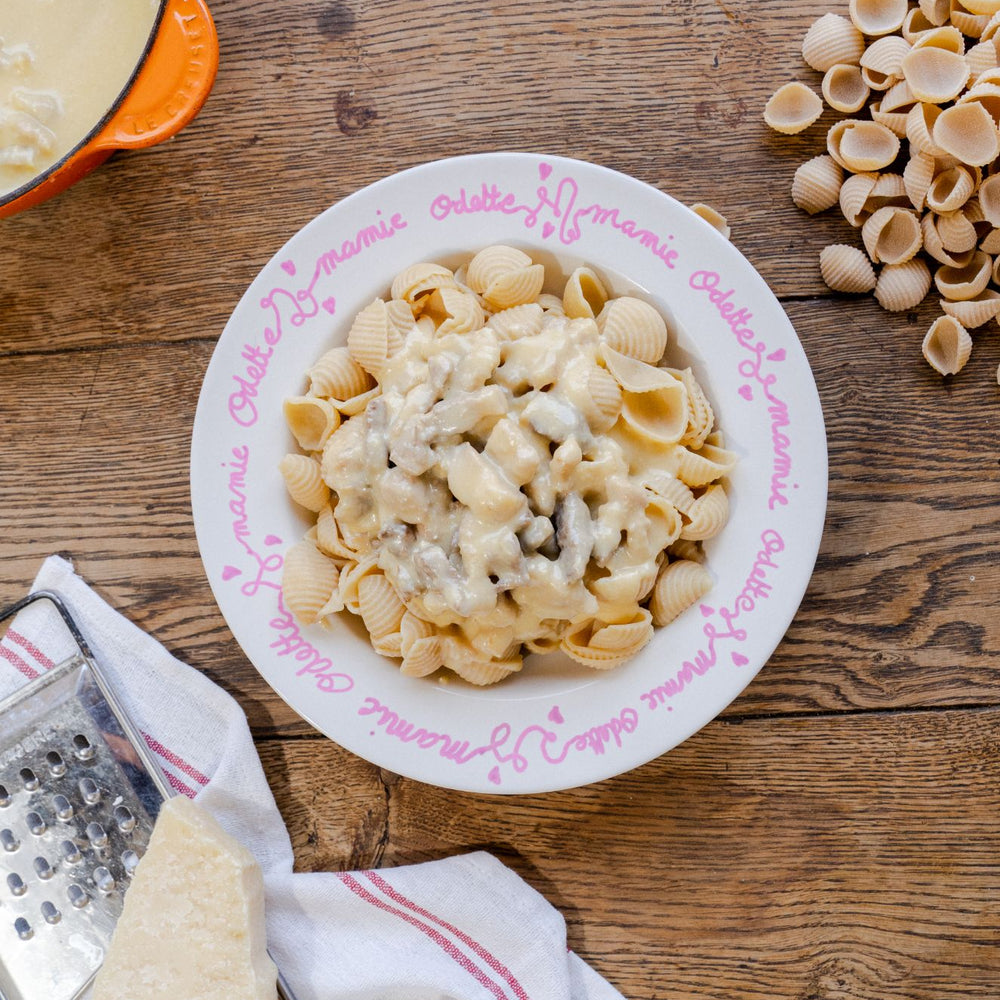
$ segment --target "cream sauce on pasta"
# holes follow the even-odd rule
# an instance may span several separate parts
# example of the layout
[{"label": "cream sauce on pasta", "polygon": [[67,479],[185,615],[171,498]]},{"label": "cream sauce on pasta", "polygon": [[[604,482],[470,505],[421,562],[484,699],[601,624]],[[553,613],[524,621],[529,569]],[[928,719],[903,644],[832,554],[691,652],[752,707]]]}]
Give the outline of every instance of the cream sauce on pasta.
[{"label": "cream sauce on pasta", "polygon": [[131,76],[145,48],[159,9],[159,0],[1,0],[0,5],[0,196],[16,189],[58,161],[84,139],[113,104]]}]

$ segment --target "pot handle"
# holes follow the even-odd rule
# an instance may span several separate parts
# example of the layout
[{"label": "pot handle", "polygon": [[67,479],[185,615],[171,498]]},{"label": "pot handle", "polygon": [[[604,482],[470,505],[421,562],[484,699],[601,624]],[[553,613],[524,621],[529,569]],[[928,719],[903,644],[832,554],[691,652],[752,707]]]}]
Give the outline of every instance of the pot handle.
[{"label": "pot handle", "polygon": [[176,134],[195,117],[208,97],[218,69],[219,55],[218,39],[213,20],[204,0],[167,0],[158,31],[145,60],[127,96],[113,116],[91,143],[92,148],[109,150],[152,146]]}]

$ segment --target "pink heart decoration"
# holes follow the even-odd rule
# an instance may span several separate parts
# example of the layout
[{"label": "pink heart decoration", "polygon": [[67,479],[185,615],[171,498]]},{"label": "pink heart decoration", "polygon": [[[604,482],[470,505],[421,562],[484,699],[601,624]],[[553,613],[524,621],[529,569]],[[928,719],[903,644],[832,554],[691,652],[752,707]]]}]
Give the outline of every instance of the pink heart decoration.
[{"label": "pink heart decoration", "polygon": [[556,724],[564,724],[564,719],[558,706],[553,706],[547,716],[550,721]]},{"label": "pink heart decoration", "polygon": [[271,546],[281,544],[282,539],[277,536],[272,534],[265,537],[264,542],[266,545]]},{"label": "pink heart decoration", "polygon": [[547,238],[552,235],[555,230],[554,224],[550,222],[546,222],[543,226],[542,230],[542,234],[543,238]]},{"label": "pink heart decoration", "polygon": [[748,664],[749,660],[743,655],[737,652],[733,652],[731,655],[733,663],[738,666],[744,666]]},{"label": "pink heart decoration", "polygon": [[552,166],[546,163],[539,164],[539,174],[542,180],[546,180],[550,175],[552,171]]},{"label": "pink heart decoration", "polygon": [[231,565],[228,565],[223,568],[222,574],[222,578],[225,582],[236,576],[241,575],[241,570]]},{"label": "pink heart decoration", "polygon": [[498,766],[494,766],[494,768],[489,772],[488,777],[490,781],[494,784],[499,785],[501,782],[500,772]]},{"label": "pink heart decoration", "polygon": [[715,609],[705,604],[701,604],[700,608],[702,615],[706,618],[710,617],[715,614]]},{"label": "pink heart decoration", "polygon": [[332,315],[335,313],[336,305],[335,299],[332,296],[322,302],[323,307],[328,313]]},{"label": "pink heart decoration", "polygon": [[742,396],[745,400],[750,401],[753,399],[753,392],[751,386],[748,384],[743,384],[738,391],[739,395]]},{"label": "pink heart decoration", "polygon": [[782,348],[779,349],[768,355],[767,359],[771,361],[778,362],[785,360],[786,356],[786,351]]},{"label": "pink heart decoration", "polygon": [[294,262],[290,260],[282,262],[281,266],[284,271],[291,276],[294,276],[296,273],[296,268]]}]

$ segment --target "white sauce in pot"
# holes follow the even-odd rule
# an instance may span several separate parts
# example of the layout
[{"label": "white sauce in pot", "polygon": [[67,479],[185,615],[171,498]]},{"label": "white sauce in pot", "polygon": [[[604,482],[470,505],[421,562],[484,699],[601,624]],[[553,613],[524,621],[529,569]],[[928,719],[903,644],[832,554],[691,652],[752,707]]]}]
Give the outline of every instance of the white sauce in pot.
[{"label": "white sauce in pot", "polygon": [[111,108],[129,80],[143,54],[160,6],[159,0],[0,0],[0,197],[25,184],[60,160],[84,139]]}]

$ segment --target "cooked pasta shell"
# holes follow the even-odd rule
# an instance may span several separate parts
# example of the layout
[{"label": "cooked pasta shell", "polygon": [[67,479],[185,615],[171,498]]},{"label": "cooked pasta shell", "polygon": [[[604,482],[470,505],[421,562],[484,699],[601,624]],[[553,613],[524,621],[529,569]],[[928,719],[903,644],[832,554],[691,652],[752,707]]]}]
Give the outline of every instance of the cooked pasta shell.
[{"label": "cooked pasta shell", "polygon": [[414,313],[414,306],[404,299],[397,299],[391,298],[386,304],[387,318],[391,328],[398,334],[400,339],[404,340],[414,328],[416,320]]},{"label": "cooked pasta shell", "polygon": [[[332,613],[341,607],[337,593],[339,569],[336,563],[319,551],[313,543],[303,540],[290,547],[285,554],[282,572],[282,601],[300,623],[306,625],[314,624],[327,614]],[[336,598],[330,608],[331,598]]]},{"label": "cooked pasta shell", "polygon": [[288,454],[279,462],[279,470],[283,476],[288,493],[295,502],[309,511],[318,512],[330,502],[330,490],[322,478],[320,463],[307,455],[295,454]]},{"label": "cooked pasta shell", "polygon": [[387,577],[380,573],[374,573],[359,579],[357,588],[359,611],[366,628],[372,638],[379,638],[397,632],[404,614],[405,608],[395,589]]},{"label": "cooked pasta shell", "polygon": [[563,291],[562,302],[565,315],[571,318],[596,318],[609,298],[608,293],[597,274],[590,268],[582,266],[577,268],[570,274]]},{"label": "cooked pasta shell", "polygon": [[767,125],[776,131],[786,134],[795,134],[804,130],[814,123],[821,115],[823,106],[822,99],[805,84],[798,82],[791,82],[779,88],[768,100],[764,112],[764,119]]},{"label": "cooked pasta shell", "polygon": [[628,296],[622,296],[607,303],[597,318],[597,325],[606,346],[619,353],[653,365],[662,357],[667,345],[668,334],[666,324],[660,312],[643,300]]},{"label": "cooked pasta shell", "polygon": [[959,268],[944,265],[937,270],[934,277],[935,285],[942,296],[951,301],[965,301],[974,298],[984,291],[991,278],[993,262],[989,255],[981,251],[976,251],[968,264]]},{"label": "cooked pasta shell", "polygon": [[521,670],[521,659],[510,661],[491,661],[471,659],[456,660],[446,664],[449,668],[465,681],[476,686],[487,686],[495,684],[504,679],[512,673]]},{"label": "cooked pasta shell", "polygon": [[874,71],[884,77],[900,78],[902,74],[902,61],[911,49],[910,43],[898,35],[887,35],[876,40],[867,47],[860,60],[860,66]]},{"label": "cooked pasta shell", "polygon": [[684,526],[681,532],[681,537],[689,540],[700,541],[715,537],[722,529],[729,517],[729,503],[726,491],[721,484],[711,484],[695,502],[686,516],[689,520]]},{"label": "cooked pasta shell", "polygon": [[437,333],[442,336],[466,333],[481,329],[485,322],[485,315],[477,297],[472,293],[466,290],[445,287],[436,289],[429,295],[424,313],[432,318],[437,326]]},{"label": "cooked pasta shell", "polygon": [[951,9],[951,0],[918,0],[918,7],[925,17],[932,25],[939,26],[947,23],[950,17]]},{"label": "cooked pasta shell", "polygon": [[865,207],[879,177],[876,173],[863,172],[852,175],[844,181],[840,191],[839,202],[842,213],[847,221],[855,228],[860,228],[871,214]]},{"label": "cooked pasta shell", "polygon": [[936,105],[925,103],[919,103],[914,105],[908,113],[907,120],[906,135],[910,145],[911,154],[920,153],[935,157],[942,155],[943,151],[934,142],[932,138],[932,132],[934,124],[941,111]]},{"label": "cooked pasta shell", "polygon": [[403,661],[399,670],[403,675],[417,677],[426,677],[438,670],[443,664],[440,646],[440,641],[437,636],[417,640],[407,649],[403,651]]},{"label": "cooked pasta shell", "polygon": [[960,94],[968,84],[970,71],[964,55],[942,48],[928,45],[913,47],[902,60],[902,72],[917,101],[933,104],[939,104],[952,100]]},{"label": "cooked pasta shell", "polygon": [[541,306],[537,301],[512,307],[495,313],[489,318],[488,325],[498,333],[503,339],[514,340],[538,334],[542,329],[544,314]]},{"label": "cooked pasta shell", "polygon": [[875,297],[883,309],[891,312],[902,311],[913,308],[924,299],[931,285],[931,276],[929,268],[918,256],[904,263],[884,266],[878,277],[875,289]]},{"label": "cooked pasta shell", "polygon": [[624,390],[635,393],[643,393],[669,387],[677,381],[675,376],[666,369],[660,368],[614,350],[607,345],[603,345],[601,353],[607,368]]},{"label": "cooked pasta shell", "polygon": [[931,30],[937,26],[927,18],[923,11],[918,7],[913,7],[908,12],[901,27],[902,36],[912,44],[926,31]]},{"label": "cooked pasta shell", "polygon": [[401,657],[401,637],[399,632],[395,632],[380,636],[371,636],[370,639],[372,647],[379,655],[391,658],[397,658]]},{"label": "cooked pasta shell", "polygon": [[715,423],[715,414],[700,384],[690,368],[681,370],[671,368],[670,371],[682,380],[687,391],[688,424],[680,443],[695,450],[703,446]]},{"label": "cooked pasta shell", "polygon": [[451,270],[439,264],[428,262],[419,262],[407,267],[394,278],[391,288],[391,298],[395,300],[404,300],[412,305],[435,289],[446,287],[456,287],[457,283]]},{"label": "cooked pasta shell", "polygon": [[967,329],[974,329],[981,326],[1000,315],[1000,292],[991,289],[987,289],[972,299],[955,301],[944,299],[940,301],[943,312],[955,319]]},{"label": "cooked pasta shell", "polygon": [[483,294],[486,303],[496,311],[535,301],[541,292],[544,281],[544,267],[539,264],[533,264],[528,266],[507,272],[495,278],[487,287]]},{"label": "cooked pasta shell", "polygon": [[922,244],[921,225],[916,215],[912,210],[893,207],[886,207],[878,210],[867,220],[862,229],[862,237],[867,253],[874,263],[898,264],[910,259],[918,252]]},{"label": "cooked pasta shell", "polygon": [[871,37],[885,35],[900,29],[909,8],[908,0],[849,0],[849,13],[851,20],[863,34]]},{"label": "cooked pasta shell", "polygon": [[876,287],[876,276],[871,263],[867,256],[857,248],[841,244],[837,244],[825,247],[820,256],[820,268],[823,279],[829,288],[835,291],[858,294],[870,292]]},{"label": "cooked pasta shell", "polygon": [[938,217],[929,212],[922,217],[921,224],[923,239],[923,248],[932,258],[940,263],[959,267],[971,260],[973,249],[961,254],[952,253],[945,248],[938,230]]},{"label": "cooked pasta shell", "polygon": [[343,560],[356,560],[358,554],[348,547],[341,536],[334,514],[333,508],[329,504],[318,512],[316,526],[316,534],[315,541],[319,549],[332,558]]},{"label": "cooked pasta shell", "polygon": [[648,604],[654,626],[663,627],[676,619],[682,613],[710,592],[714,582],[711,575],[705,567],[698,562],[680,559],[664,565],[659,575]]},{"label": "cooked pasta shell", "polygon": [[347,344],[351,357],[364,370],[377,378],[391,353],[398,334],[389,322],[385,302],[381,299],[376,299],[357,314],[348,334]]},{"label": "cooked pasta shell", "polygon": [[597,622],[586,623],[569,632],[559,646],[566,654],[579,663],[595,669],[611,669],[637,654],[653,636],[652,617],[646,609],[640,609],[632,622],[605,625]]},{"label": "cooked pasta shell", "polygon": [[354,361],[348,347],[340,346],[332,349],[323,354],[307,372],[310,382],[310,394],[343,401],[368,390],[374,385],[374,381],[366,371]]},{"label": "cooked pasta shell", "polygon": [[942,376],[957,374],[966,364],[971,354],[973,344],[971,336],[958,320],[946,315],[939,318],[932,324],[924,338],[922,346],[922,353],[930,365]]},{"label": "cooked pasta shell", "polygon": [[701,543],[685,539],[679,539],[666,549],[668,556],[672,559],[683,559],[695,562],[702,562],[705,558]]},{"label": "cooked pasta shell", "polygon": [[737,462],[736,454],[723,448],[706,443],[700,450],[694,451],[685,448],[681,449],[675,472],[676,477],[690,487],[696,488],[707,485],[729,473],[735,466]]},{"label": "cooked pasta shell", "polygon": [[314,396],[297,396],[286,399],[283,404],[283,413],[288,426],[299,445],[305,451],[317,451],[321,449],[330,435],[340,425],[340,415],[336,408],[327,400]]},{"label": "cooked pasta shell", "polygon": [[547,293],[543,293],[538,296],[536,301],[546,314],[564,315],[563,306],[561,297]]},{"label": "cooked pasta shell", "polygon": [[467,277],[469,286],[472,290],[481,294],[486,292],[492,283],[507,274],[531,266],[532,260],[529,255],[514,247],[500,244],[487,247],[477,253],[468,264]]},{"label": "cooked pasta shell", "polygon": [[663,469],[652,469],[645,472],[641,478],[641,484],[646,488],[659,496],[683,513],[688,513],[696,499],[690,487],[673,475]]},{"label": "cooked pasta shell", "polygon": [[363,393],[350,397],[343,401],[335,401],[336,407],[343,417],[348,417],[353,416],[363,411],[369,402],[381,393],[381,388],[377,385]]},{"label": "cooked pasta shell", "polygon": [[858,65],[865,48],[865,43],[861,31],[848,19],[833,13],[828,13],[815,20],[807,31],[802,42],[802,55],[808,65],[819,72],[824,73],[837,64]]},{"label": "cooked pasta shell", "polygon": [[693,212],[708,223],[727,239],[731,238],[731,227],[725,217],[714,208],[704,203],[693,203],[690,207]]},{"label": "cooked pasta shell", "polygon": [[829,68],[824,75],[821,88],[826,103],[835,110],[844,113],[853,113],[859,111],[865,104],[871,93],[870,86],[864,81],[859,66],[840,63]]},{"label": "cooked pasta shell", "polygon": [[1000,254],[1000,228],[995,228],[978,244],[980,249],[992,255]]},{"label": "cooked pasta shell", "polygon": [[935,145],[969,165],[982,166],[992,162],[1000,153],[1000,141],[995,122],[982,103],[973,102],[957,104],[942,111],[934,124],[933,139]]},{"label": "cooked pasta shell", "polygon": [[975,189],[975,181],[971,171],[961,166],[955,166],[936,175],[926,193],[926,207],[937,213],[950,213],[963,207],[972,196]]},{"label": "cooked pasta shell", "polygon": [[407,609],[402,618],[399,627],[401,638],[401,648],[404,655],[419,641],[435,636],[437,632],[435,626],[416,615]]},{"label": "cooked pasta shell", "polygon": [[951,0],[950,18],[952,25],[965,35],[978,39],[990,21],[990,14],[974,14],[965,4],[959,3],[955,0]]},{"label": "cooked pasta shell", "polygon": [[900,138],[884,126],[872,121],[846,119],[832,126],[827,135],[827,148],[831,156],[845,168],[854,172],[877,171],[893,162],[900,151]]},{"label": "cooked pasta shell", "polygon": [[978,235],[973,224],[960,212],[939,213],[934,216],[937,232],[945,249],[953,253],[962,253],[974,248],[978,241]]},{"label": "cooked pasta shell", "polygon": [[688,421],[687,390],[682,380],[674,378],[672,385],[642,393],[624,392],[622,399],[622,418],[626,425],[644,437],[661,444],[670,444],[679,441],[687,429]]},{"label": "cooked pasta shell", "polygon": [[590,422],[592,429],[599,433],[610,429],[618,419],[622,409],[622,393],[618,381],[609,371],[596,367],[590,374],[588,380],[588,394],[591,404]]},{"label": "cooked pasta shell", "polygon": [[792,184],[792,198],[797,207],[812,215],[826,210],[837,204],[844,179],[843,168],[827,154],[814,157],[800,165],[795,172]]},{"label": "cooked pasta shell", "polygon": [[934,157],[923,153],[915,153],[907,162],[902,175],[906,193],[915,210],[922,211],[926,205],[927,195],[936,172],[936,165]]},{"label": "cooked pasta shell", "polygon": [[[684,526],[680,511],[667,499],[653,492],[647,492],[648,501],[644,510],[646,525],[644,531],[644,543],[648,552],[660,552],[679,537]],[[634,538],[641,530],[640,525],[633,522],[629,529],[630,539]]]},{"label": "cooked pasta shell", "polygon": [[360,615],[360,604],[359,587],[362,580],[372,575],[381,575],[382,572],[377,563],[377,558],[375,554],[369,554],[356,561],[352,561],[346,564],[341,570],[338,585],[339,595],[345,608],[355,615]]}]

